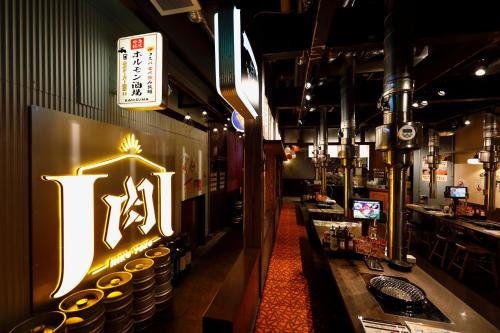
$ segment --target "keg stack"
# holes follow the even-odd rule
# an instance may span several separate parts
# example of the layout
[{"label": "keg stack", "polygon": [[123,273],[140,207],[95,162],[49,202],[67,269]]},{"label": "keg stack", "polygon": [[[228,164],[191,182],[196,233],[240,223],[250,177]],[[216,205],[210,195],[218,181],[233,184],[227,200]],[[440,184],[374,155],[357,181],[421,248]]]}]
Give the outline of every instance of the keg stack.
[{"label": "keg stack", "polygon": [[155,281],[156,281],[155,292],[155,300],[157,313],[164,310],[170,305],[173,296],[172,277],[172,264],[169,247],[160,247],[151,249],[145,252],[145,256],[154,261]]},{"label": "keg stack", "polygon": [[68,333],[99,333],[104,332],[105,320],[104,293],[98,289],[85,289],[72,294],[59,303],[59,309],[66,314],[66,327]]},{"label": "keg stack", "polygon": [[133,304],[133,311],[134,327],[136,331],[144,330],[152,324],[152,319],[156,311],[155,304],[155,280],[154,261],[147,258],[140,258],[128,262],[124,267],[125,271],[132,274],[133,294],[134,299]]},{"label": "keg stack", "polygon": [[114,272],[100,278],[97,282],[97,288],[104,292],[104,301],[106,322],[105,327],[106,332],[121,333],[128,333],[133,331],[134,320],[132,316],[133,310],[133,295],[132,274],[128,272]]},{"label": "keg stack", "polygon": [[66,333],[66,327],[65,323],[66,319],[66,316],[63,312],[55,311],[41,314],[30,318],[21,323],[8,332],[11,333],[32,333],[36,332],[43,333]]},{"label": "keg stack", "polygon": [[239,200],[234,202],[234,213],[232,219],[233,226],[234,225],[242,225],[243,219],[243,201]]}]

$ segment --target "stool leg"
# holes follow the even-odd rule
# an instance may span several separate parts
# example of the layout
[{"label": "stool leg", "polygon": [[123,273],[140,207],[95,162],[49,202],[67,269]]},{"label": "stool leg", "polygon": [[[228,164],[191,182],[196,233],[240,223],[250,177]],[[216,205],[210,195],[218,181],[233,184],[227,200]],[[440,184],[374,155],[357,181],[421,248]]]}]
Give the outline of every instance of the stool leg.
[{"label": "stool leg", "polygon": [[495,257],[491,257],[491,265],[492,273],[494,280],[494,284],[497,289],[499,286],[497,271],[496,266],[496,259]]},{"label": "stool leg", "polygon": [[445,262],[446,257],[449,244],[450,243],[446,242],[445,243],[444,251],[442,255],[441,263],[440,267],[443,268],[444,268]]},{"label": "stool leg", "polygon": [[459,276],[459,280],[462,280],[464,275],[465,271],[469,258],[469,253],[470,252],[466,251],[464,259],[462,268],[461,268]]},{"label": "stool leg", "polygon": [[451,260],[447,267],[448,272],[450,269],[451,271],[451,269],[458,254],[460,250],[461,249],[457,248],[453,255]]},{"label": "stool leg", "polygon": [[438,245],[440,241],[439,239],[436,239],[436,241],[432,249],[428,258],[429,261],[431,261],[437,249]]}]

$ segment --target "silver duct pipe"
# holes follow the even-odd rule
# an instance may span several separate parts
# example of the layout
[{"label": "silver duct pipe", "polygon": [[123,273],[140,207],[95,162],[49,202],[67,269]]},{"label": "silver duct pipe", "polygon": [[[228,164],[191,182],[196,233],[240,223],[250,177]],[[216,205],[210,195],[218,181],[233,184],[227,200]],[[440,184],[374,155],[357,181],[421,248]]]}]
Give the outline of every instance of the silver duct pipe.
[{"label": "silver duct pipe", "polygon": [[496,176],[496,172],[498,168],[499,152],[499,144],[497,122],[496,116],[492,113],[485,113],[483,124],[483,149],[479,154],[479,160],[483,163],[483,167],[485,172],[484,187],[484,204],[487,214],[490,215],[495,209]]},{"label": "silver duct pipe", "polygon": [[414,49],[412,43],[413,29],[411,1],[385,0],[386,14],[384,24],[384,89],[381,101],[384,123],[376,129],[376,149],[385,152],[385,160],[389,173],[388,241],[387,251],[393,267],[403,269],[410,266],[406,261],[406,250],[404,246],[404,236],[406,229],[405,221],[406,199],[406,180],[409,167],[412,161],[412,150],[419,148],[422,136],[422,125],[412,122],[413,74],[413,56]]},{"label": "silver duct pipe", "polygon": [[319,152],[320,150],[318,144],[319,146],[319,132],[317,127],[314,128],[315,132],[313,144],[314,150],[312,159],[315,170],[315,176],[314,180],[316,181],[320,181],[320,173]]},{"label": "silver duct pipe", "polygon": [[353,183],[353,163],[357,155],[355,143],[355,94],[354,90],[355,70],[355,56],[351,53],[346,53],[343,58],[343,63],[340,83],[341,89],[341,118],[339,134],[341,146],[338,156],[341,160],[344,171],[344,215],[348,218],[350,213],[349,204],[349,200],[352,195]]},{"label": "silver duct pipe", "polygon": [[438,168],[440,161],[439,148],[440,150],[440,138],[437,132],[433,129],[429,129],[429,133],[428,135],[429,139],[428,146],[428,154],[426,157],[426,161],[429,167],[430,172],[429,193],[429,198],[436,199],[436,190],[437,186],[436,181],[436,171]]},{"label": "silver duct pipe", "polygon": [[318,160],[320,169],[321,185],[321,194],[326,195],[327,193],[327,186],[326,173],[329,160],[328,151],[328,135],[327,112],[327,107],[320,107],[320,124],[318,136],[318,141],[319,153]]}]

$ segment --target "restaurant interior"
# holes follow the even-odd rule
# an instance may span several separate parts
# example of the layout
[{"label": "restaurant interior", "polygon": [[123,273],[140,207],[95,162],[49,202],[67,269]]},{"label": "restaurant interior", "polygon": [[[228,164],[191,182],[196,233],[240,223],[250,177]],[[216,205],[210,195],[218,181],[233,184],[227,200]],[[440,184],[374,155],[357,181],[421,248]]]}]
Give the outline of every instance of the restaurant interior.
[{"label": "restaurant interior", "polygon": [[310,332],[487,333],[500,332],[500,13],[493,1],[361,0],[0,0],[0,149],[3,153],[0,168],[0,332],[148,332],[261,333]]}]

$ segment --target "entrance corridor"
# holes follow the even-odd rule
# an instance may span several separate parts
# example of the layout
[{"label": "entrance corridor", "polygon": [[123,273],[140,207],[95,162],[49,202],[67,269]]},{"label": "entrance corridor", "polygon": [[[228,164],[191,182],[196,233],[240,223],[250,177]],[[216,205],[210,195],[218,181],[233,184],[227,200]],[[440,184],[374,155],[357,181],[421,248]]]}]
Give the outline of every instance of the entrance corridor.
[{"label": "entrance corridor", "polygon": [[305,226],[298,223],[296,212],[296,207],[294,203],[285,203],[282,209],[278,230],[255,326],[255,333],[318,332],[350,332],[340,328],[338,312],[335,302],[335,294],[328,266],[324,258],[315,254],[308,240]]}]

